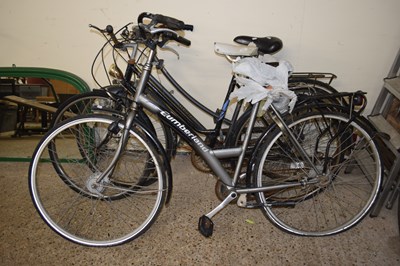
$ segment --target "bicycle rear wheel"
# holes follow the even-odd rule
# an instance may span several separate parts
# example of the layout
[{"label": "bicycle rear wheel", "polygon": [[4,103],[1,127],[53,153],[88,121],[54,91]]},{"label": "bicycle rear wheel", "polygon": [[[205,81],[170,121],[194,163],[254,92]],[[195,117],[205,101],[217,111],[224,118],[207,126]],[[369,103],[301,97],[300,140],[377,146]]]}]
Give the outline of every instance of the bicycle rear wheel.
[{"label": "bicycle rear wheel", "polygon": [[136,238],[146,231],[156,219],[164,204],[166,196],[166,180],[163,161],[152,141],[139,126],[135,126],[130,132],[128,143],[113,171],[101,181],[97,180],[107,167],[114,155],[116,146],[120,137],[120,133],[115,131],[110,132],[111,126],[116,120],[107,116],[95,116],[91,115],[67,120],[55,127],[45,135],[34,152],[29,172],[29,188],[34,205],[45,222],[55,231],[66,239],[83,245],[94,246],[112,246],[121,244]]},{"label": "bicycle rear wheel", "polygon": [[[311,236],[324,236],[339,233],[350,228],[359,222],[368,212],[376,199],[380,187],[383,170],[377,144],[367,128],[355,121],[350,121],[345,115],[338,113],[308,113],[294,119],[288,126],[315,166],[317,170],[324,174],[319,174],[301,157],[286,135],[279,128],[272,131],[259,150],[252,182],[254,187],[298,184],[290,188],[279,188],[263,193],[257,193],[256,197],[265,216],[282,230],[298,235]],[[310,180],[317,180],[312,184],[306,184]]]},{"label": "bicycle rear wheel", "polygon": [[[337,90],[332,87],[328,84],[314,79],[295,77],[290,77],[288,83],[289,89],[296,93],[298,97],[308,98],[313,99],[314,96],[327,96],[331,94],[338,93]],[[226,138],[225,145],[227,147],[233,147],[241,145],[242,140],[246,131],[247,126],[250,115],[250,110],[246,110],[232,125]],[[251,149],[258,139],[267,129],[273,123],[267,115],[257,117],[256,123],[252,132],[252,136],[250,146]],[[317,100],[318,104],[323,106],[323,108],[330,108],[331,110],[340,111],[337,109],[341,109],[348,114],[349,109],[341,104],[345,104],[334,98],[327,97],[325,98],[321,98]],[[310,112],[312,108],[303,108],[307,106],[296,106],[296,112]]]},{"label": "bicycle rear wheel", "polygon": [[[75,95],[64,102],[58,107],[57,112],[53,115],[52,126],[56,125],[66,119],[79,115],[92,114],[92,113],[103,114],[119,117],[123,117],[130,104],[126,90],[122,87],[118,86],[111,86],[101,90],[97,90]],[[159,119],[149,112],[145,113],[144,111],[140,110],[138,114],[139,119],[146,125],[147,129],[154,133],[155,137],[160,141],[167,153],[170,159],[175,155],[175,139],[172,130],[164,125]],[[111,94],[114,97],[110,97]]]},{"label": "bicycle rear wheel", "polygon": [[109,96],[105,90],[93,90],[85,93],[77,94],[67,99],[59,106],[54,114],[51,122],[53,126],[69,118],[73,117],[77,115],[81,115],[95,113],[105,113],[113,115],[120,115],[125,113],[125,108],[124,104],[120,103]]}]

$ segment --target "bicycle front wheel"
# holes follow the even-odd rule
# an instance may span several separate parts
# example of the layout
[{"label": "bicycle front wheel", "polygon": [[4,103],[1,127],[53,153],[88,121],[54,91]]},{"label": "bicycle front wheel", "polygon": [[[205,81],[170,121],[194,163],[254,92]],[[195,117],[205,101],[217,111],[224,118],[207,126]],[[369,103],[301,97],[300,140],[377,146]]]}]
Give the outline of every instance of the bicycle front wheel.
[{"label": "bicycle front wheel", "polygon": [[112,246],[121,244],[136,238],[146,231],[156,219],[164,204],[166,196],[166,182],[163,161],[152,142],[138,125],[131,128],[128,142],[117,163],[110,173],[101,180],[98,179],[108,166],[115,153],[121,134],[114,126],[123,127],[110,116],[98,116],[89,115],[64,121],[56,126],[45,135],[34,152],[29,172],[29,184],[31,196],[34,204],[39,213],[44,220],[52,229],[65,238],[79,244],[91,246]]},{"label": "bicycle front wheel", "polygon": [[[262,211],[270,221],[283,230],[294,234],[308,236],[323,236],[335,234],[349,229],[361,220],[368,212],[376,199],[380,187],[383,170],[377,144],[367,128],[355,120],[351,122],[345,115],[338,113],[323,114],[319,113],[308,113],[294,119],[288,125],[295,137],[306,153],[307,157],[302,156],[286,135],[279,128],[272,131],[259,150],[258,158],[252,181],[254,187],[282,185],[264,193],[260,193],[256,195]],[[313,168],[308,164],[307,156],[313,162]]]}]

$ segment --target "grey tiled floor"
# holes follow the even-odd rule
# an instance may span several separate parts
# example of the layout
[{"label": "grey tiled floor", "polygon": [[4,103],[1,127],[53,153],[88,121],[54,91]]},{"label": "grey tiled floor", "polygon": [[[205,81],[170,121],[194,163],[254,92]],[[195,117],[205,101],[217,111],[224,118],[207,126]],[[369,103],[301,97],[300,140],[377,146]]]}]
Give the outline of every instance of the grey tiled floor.
[{"label": "grey tiled floor", "polygon": [[[397,221],[397,213],[393,210],[383,209],[378,217],[374,218],[367,217],[356,227],[344,233],[334,236],[322,238],[297,237],[280,231],[267,221],[259,210],[245,210],[233,205],[229,206],[214,218],[215,228],[214,235],[210,238],[204,238],[197,230],[198,218],[216,206],[219,202],[214,193],[215,178],[210,175],[198,172],[191,164],[189,156],[179,155],[172,163],[174,175],[174,192],[170,206],[164,208],[157,221],[149,231],[135,241],[117,247],[107,248],[92,248],[80,246],[67,241],[56,234],[40,219],[33,206],[30,199],[27,180],[28,162],[0,162],[0,265],[400,265],[400,240]],[[0,157],[11,156],[29,158],[37,141],[36,137],[24,137],[18,139],[0,138]],[[245,220],[250,220],[255,223],[249,223]]]}]

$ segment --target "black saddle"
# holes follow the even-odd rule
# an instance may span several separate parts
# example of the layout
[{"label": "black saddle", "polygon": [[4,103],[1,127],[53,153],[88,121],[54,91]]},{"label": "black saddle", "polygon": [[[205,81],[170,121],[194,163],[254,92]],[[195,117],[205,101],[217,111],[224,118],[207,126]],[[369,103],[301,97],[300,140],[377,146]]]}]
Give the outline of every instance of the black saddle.
[{"label": "black saddle", "polygon": [[271,36],[259,38],[260,37],[244,36],[238,36],[234,38],[234,42],[239,43],[237,44],[247,45],[251,42],[255,44],[258,49],[259,53],[264,54],[271,54],[275,53],[280,50],[283,46],[282,42],[279,38]]}]

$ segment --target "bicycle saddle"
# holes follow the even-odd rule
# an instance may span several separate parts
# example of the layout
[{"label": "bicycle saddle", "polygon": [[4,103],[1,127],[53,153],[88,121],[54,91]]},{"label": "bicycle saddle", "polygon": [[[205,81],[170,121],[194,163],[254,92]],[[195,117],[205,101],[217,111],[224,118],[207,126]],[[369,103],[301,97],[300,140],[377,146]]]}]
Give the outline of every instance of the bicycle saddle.
[{"label": "bicycle saddle", "polygon": [[234,42],[239,43],[237,44],[247,45],[251,43],[254,43],[258,49],[259,52],[263,54],[272,54],[278,51],[283,47],[283,43],[282,42],[279,38],[271,36],[259,38],[260,37],[244,36],[238,36],[234,38]]}]

